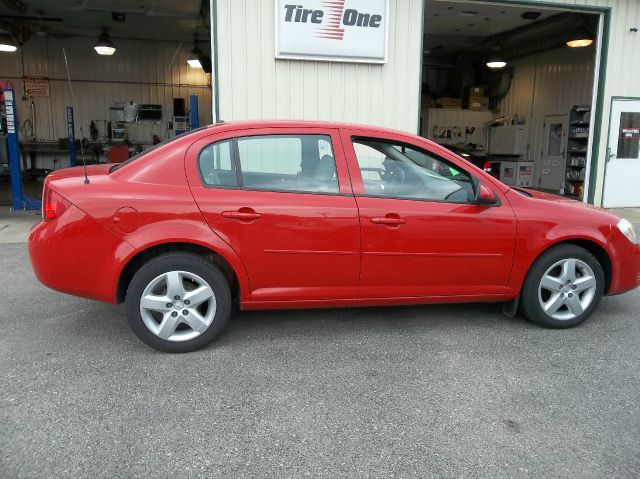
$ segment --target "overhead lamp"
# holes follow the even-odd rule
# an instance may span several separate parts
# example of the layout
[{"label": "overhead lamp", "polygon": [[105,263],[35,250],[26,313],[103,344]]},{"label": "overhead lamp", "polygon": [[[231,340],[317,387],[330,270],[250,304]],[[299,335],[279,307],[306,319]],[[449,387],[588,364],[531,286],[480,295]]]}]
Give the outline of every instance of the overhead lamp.
[{"label": "overhead lamp", "polygon": [[490,56],[487,61],[486,64],[487,67],[494,70],[499,69],[501,69],[507,66],[507,62],[505,58],[500,55],[496,54]]},{"label": "overhead lamp", "polygon": [[191,51],[187,59],[187,61],[188,65],[192,68],[202,68],[202,65],[200,61],[200,57],[204,54],[203,53],[194,43],[194,47]]},{"label": "overhead lamp", "polygon": [[584,28],[580,28],[574,38],[567,41],[566,43],[568,47],[575,48],[580,48],[590,46],[594,41],[591,34]]},{"label": "overhead lamp", "polygon": [[100,55],[105,55],[110,56],[114,54],[116,50],[115,46],[114,46],[106,31],[103,31],[98,40],[98,41],[94,47],[95,51]]},{"label": "overhead lamp", "polygon": [[577,39],[571,40],[566,43],[568,47],[575,48],[580,48],[589,46],[593,43],[593,39],[587,38],[581,38]]},{"label": "overhead lamp", "polygon": [[8,34],[0,34],[0,52],[14,52],[16,51],[18,47],[17,45]]}]

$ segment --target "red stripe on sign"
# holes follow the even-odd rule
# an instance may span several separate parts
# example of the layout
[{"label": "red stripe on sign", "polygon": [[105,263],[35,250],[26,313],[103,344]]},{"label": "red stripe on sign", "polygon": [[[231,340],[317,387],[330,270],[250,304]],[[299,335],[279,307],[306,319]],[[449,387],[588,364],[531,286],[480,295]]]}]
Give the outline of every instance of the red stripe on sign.
[{"label": "red stripe on sign", "polygon": [[322,5],[329,9],[326,27],[320,27],[316,29],[317,34],[316,37],[321,38],[335,39],[342,40],[344,33],[344,29],[340,28],[341,24],[346,0],[327,0],[322,2]]}]

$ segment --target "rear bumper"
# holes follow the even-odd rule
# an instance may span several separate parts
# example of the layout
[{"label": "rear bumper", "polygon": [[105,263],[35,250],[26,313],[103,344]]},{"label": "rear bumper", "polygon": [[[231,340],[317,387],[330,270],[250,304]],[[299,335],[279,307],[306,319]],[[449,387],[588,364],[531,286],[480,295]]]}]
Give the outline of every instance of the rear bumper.
[{"label": "rear bumper", "polygon": [[133,247],[123,240],[101,226],[94,220],[75,206],[70,206],[59,219],[49,222],[42,222],[35,225],[29,234],[28,245],[29,254],[33,269],[39,281],[49,288],[69,294],[111,303],[115,303],[118,278],[125,260],[133,251]]}]

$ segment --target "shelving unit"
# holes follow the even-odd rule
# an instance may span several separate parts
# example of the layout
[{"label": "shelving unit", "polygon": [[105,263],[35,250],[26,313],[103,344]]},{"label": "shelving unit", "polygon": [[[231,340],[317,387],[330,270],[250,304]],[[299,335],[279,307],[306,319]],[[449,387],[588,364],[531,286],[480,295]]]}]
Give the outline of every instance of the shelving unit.
[{"label": "shelving unit", "polygon": [[591,105],[576,105],[570,110],[569,121],[569,132],[567,144],[567,149],[564,181],[565,185],[565,196],[573,197],[578,199],[582,199],[584,192],[584,185],[586,170],[586,165],[588,142],[590,130],[590,123]]}]

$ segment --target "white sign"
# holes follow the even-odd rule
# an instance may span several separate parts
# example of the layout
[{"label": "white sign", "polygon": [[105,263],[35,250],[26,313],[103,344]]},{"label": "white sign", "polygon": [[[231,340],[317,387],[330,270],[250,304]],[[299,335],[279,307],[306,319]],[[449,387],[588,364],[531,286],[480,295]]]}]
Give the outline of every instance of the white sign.
[{"label": "white sign", "polygon": [[291,59],[376,63],[387,63],[387,55],[389,6],[388,0],[276,0],[276,58]]}]

